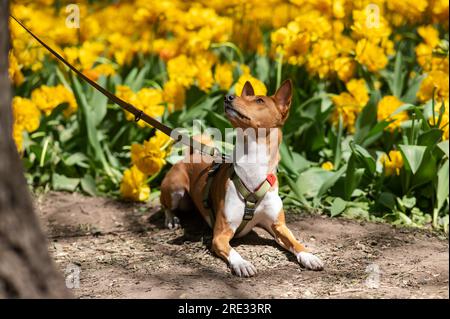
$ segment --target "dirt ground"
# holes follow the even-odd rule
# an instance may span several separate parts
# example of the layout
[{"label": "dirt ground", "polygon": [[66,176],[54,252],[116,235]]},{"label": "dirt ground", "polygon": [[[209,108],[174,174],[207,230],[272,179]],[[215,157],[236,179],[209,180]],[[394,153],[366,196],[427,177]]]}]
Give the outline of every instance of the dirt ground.
[{"label": "dirt ground", "polygon": [[[233,276],[225,263],[213,255],[209,249],[211,241],[211,232],[206,225],[194,215],[182,218],[183,229],[172,231],[165,229],[163,214],[156,208],[97,197],[88,197],[78,194],[52,192],[35,198],[36,207],[44,229],[49,237],[49,249],[61,271],[69,275],[79,274],[80,282],[72,291],[78,298],[356,298],[449,298],[449,253],[448,238],[424,230],[396,228],[389,225],[355,221],[318,215],[288,214],[287,222],[294,234],[325,261],[325,270],[320,272],[308,271],[300,267],[293,255],[280,249],[265,231],[258,230],[241,239],[232,241],[232,245],[259,270],[257,276],[252,278],[240,278]],[[69,285],[75,283],[67,276]]]}]

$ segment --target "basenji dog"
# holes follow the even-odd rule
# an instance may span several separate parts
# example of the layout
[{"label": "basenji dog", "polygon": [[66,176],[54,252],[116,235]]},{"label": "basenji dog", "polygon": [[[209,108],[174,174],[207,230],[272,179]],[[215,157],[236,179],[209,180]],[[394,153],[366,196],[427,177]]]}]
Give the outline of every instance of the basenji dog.
[{"label": "basenji dog", "polygon": [[[292,82],[286,79],[273,96],[264,96],[256,95],[250,82],[245,83],[241,96],[226,95],[224,103],[225,113],[234,128],[247,132],[249,128],[257,132],[264,128],[264,133],[257,133],[253,136],[243,133],[244,152],[234,158],[232,163],[222,164],[214,175],[210,188],[210,204],[215,216],[214,220],[204,204],[204,195],[212,160],[206,161],[202,159],[203,155],[194,152],[187,155],[188,159],[173,165],[166,175],[161,185],[161,203],[165,211],[165,222],[167,227],[171,229],[180,227],[179,220],[176,214],[182,210],[192,209],[192,203],[213,230],[212,251],[226,261],[234,274],[241,277],[252,277],[258,272],[255,267],[230,246],[230,240],[247,234],[255,227],[263,228],[272,235],[278,244],[294,254],[301,265],[308,269],[315,270],[323,269],[323,262],[310,252],[297,240],[286,224],[282,201],[278,193],[278,183],[275,175],[280,158],[278,150],[281,142],[281,129],[287,119],[292,99]],[[270,177],[270,183],[264,195],[256,204],[252,211],[252,218],[241,228],[247,206],[245,199],[229,173],[231,167],[239,180],[249,192],[255,191]],[[275,138],[276,142],[268,146]],[[249,159],[257,158],[257,162]]]}]

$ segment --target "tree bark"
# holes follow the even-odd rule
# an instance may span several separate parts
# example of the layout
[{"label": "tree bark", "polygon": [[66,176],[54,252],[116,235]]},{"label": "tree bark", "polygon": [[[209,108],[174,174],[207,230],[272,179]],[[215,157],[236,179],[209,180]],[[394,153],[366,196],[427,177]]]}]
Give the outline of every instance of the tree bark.
[{"label": "tree bark", "polygon": [[23,173],[22,163],[12,138],[11,86],[8,76],[8,55],[10,42],[9,29],[9,4],[7,0],[0,0],[0,298],[50,298],[69,297],[70,295],[65,287],[63,278],[57,271],[53,262],[48,253],[47,242],[40,227],[38,219],[34,212],[33,206]]}]

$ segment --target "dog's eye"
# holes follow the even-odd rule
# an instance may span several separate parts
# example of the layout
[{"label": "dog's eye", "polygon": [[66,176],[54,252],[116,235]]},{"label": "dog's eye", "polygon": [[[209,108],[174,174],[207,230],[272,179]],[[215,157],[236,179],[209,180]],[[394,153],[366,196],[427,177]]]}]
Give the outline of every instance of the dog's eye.
[{"label": "dog's eye", "polygon": [[259,104],[263,104],[264,102],[265,101],[261,98],[257,98],[259,99],[256,99],[256,103]]}]

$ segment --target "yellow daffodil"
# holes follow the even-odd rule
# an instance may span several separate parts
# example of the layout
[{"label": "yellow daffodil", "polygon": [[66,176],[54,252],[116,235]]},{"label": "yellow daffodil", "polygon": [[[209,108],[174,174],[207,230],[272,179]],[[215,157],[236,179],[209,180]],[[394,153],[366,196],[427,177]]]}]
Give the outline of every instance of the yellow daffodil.
[{"label": "yellow daffodil", "polygon": [[347,128],[350,133],[354,133],[354,126],[356,118],[359,113],[367,103],[369,101],[369,97],[365,82],[363,79],[351,79],[346,85],[348,92],[344,92],[338,95],[332,97],[333,104],[335,105],[331,118],[333,125],[337,126],[339,122],[339,118],[342,117],[343,125],[344,128]]},{"label": "yellow daffodil", "polygon": [[387,121],[393,121],[385,128],[391,132],[400,127],[401,123],[409,119],[408,113],[405,111],[400,112],[394,115],[392,115],[400,106],[404,104],[404,103],[394,96],[384,96],[379,102],[377,108],[377,115],[378,121],[386,120]]},{"label": "yellow daffodil", "polygon": [[66,117],[74,113],[77,109],[77,104],[74,96],[72,92],[62,85],[51,87],[44,85],[39,88],[32,91],[31,98],[34,104],[47,116],[58,106],[64,103],[67,103],[67,107],[63,112]]},{"label": "yellow daffodil", "polygon": [[151,138],[150,140],[146,141],[142,144],[132,144],[131,149],[131,159],[134,165],[135,165],[143,172],[148,175],[152,175],[160,171],[160,169],[166,164],[165,158],[167,154],[167,150],[164,148],[165,144],[168,140],[167,137],[163,137],[162,133],[160,133]]},{"label": "yellow daffodil", "polygon": [[332,171],[334,168],[334,166],[332,162],[328,161],[326,162],[324,162],[321,166],[321,168],[328,171]]},{"label": "yellow daffodil", "polygon": [[33,132],[39,127],[41,115],[40,111],[32,101],[28,99],[19,97],[14,97],[12,103],[14,125],[23,129],[29,132]]},{"label": "yellow daffodil", "polygon": [[231,64],[227,63],[222,63],[224,64],[218,64],[215,66],[214,79],[215,81],[219,86],[222,90],[228,90],[232,84],[233,80],[233,67]]},{"label": "yellow daffodil", "polygon": [[125,170],[120,186],[120,193],[123,198],[135,201],[145,201],[149,198],[150,192],[150,187],[146,183],[147,176],[142,172],[135,166],[133,166],[129,169]]},{"label": "yellow daffodil", "polygon": [[385,175],[387,176],[396,175],[400,175],[400,171],[404,164],[403,158],[401,153],[402,152],[394,150],[389,151],[389,156],[385,154],[381,156],[380,160],[384,168]]},{"label": "yellow daffodil", "polygon": [[433,90],[434,92],[434,98],[438,101],[449,98],[449,78],[448,73],[438,70],[434,71],[431,71],[427,76],[422,82],[418,92],[417,91],[417,96],[420,101],[424,102],[433,98]]}]

